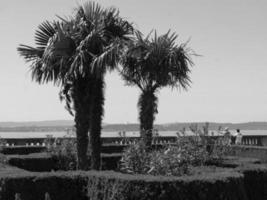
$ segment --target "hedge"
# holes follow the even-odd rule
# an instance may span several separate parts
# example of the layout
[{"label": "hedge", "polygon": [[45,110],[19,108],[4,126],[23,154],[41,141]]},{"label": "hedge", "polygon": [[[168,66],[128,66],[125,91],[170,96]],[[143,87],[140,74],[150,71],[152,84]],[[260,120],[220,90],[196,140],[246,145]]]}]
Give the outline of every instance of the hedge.
[{"label": "hedge", "polygon": [[210,161],[205,164],[210,165],[215,165],[219,167],[230,168],[237,168],[237,167],[249,164],[259,164],[262,162],[259,159],[255,158],[238,157],[236,156],[225,156],[223,160],[219,162],[215,160],[214,161]]},{"label": "hedge", "polygon": [[244,165],[237,168],[237,171],[243,174],[244,176],[244,183],[246,192],[249,200],[266,200],[267,198],[267,166],[263,164],[259,165],[260,164],[247,164],[249,165]]},{"label": "hedge", "polygon": [[[239,173],[227,170],[229,171],[207,173],[191,176],[187,176],[178,178],[170,177],[160,177],[136,175],[128,175],[109,171],[95,172],[96,171],[82,172],[78,171],[74,172],[58,172],[34,173],[32,172],[8,174],[0,173],[0,199],[13,200],[16,193],[20,193],[23,200],[30,200],[43,199],[46,192],[48,192],[52,200],[86,200],[88,192],[98,196],[100,200],[112,200],[106,195],[114,190],[119,192],[112,195],[122,195],[120,199],[131,200],[215,200],[246,200],[246,194],[244,190],[243,175]],[[106,199],[102,198],[105,193]]]},{"label": "hedge", "polygon": [[20,167],[18,168],[24,169],[29,171],[38,172],[43,172],[47,171],[56,170],[57,168],[56,163],[56,159],[46,153],[33,153],[35,154],[23,155],[11,155],[7,156],[7,163],[13,166]]},{"label": "hedge", "polygon": [[46,147],[44,146],[10,146],[8,147],[4,147],[1,151],[1,153],[8,155],[12,155],[16,154],[17,156],[17,154],[22,155],[36,153],[44,152],[46,149]]},{"label": "hedge", "polygon": [[[15,166],[29,171],[36,172],[48,172],[53,170],[58,171],[56,170],[61,170],[57,164],[58,161],[56,157],[51,156],[50,154],[44,153],[33,153],[35,154],[23,155],[10,155],[6,156],[7,158],[7,163],[13,166]],[[121,158],[121,154],[101,154],[102,162],[102,170],[112,170],[117,171],[118,169],[119,162]]]}]

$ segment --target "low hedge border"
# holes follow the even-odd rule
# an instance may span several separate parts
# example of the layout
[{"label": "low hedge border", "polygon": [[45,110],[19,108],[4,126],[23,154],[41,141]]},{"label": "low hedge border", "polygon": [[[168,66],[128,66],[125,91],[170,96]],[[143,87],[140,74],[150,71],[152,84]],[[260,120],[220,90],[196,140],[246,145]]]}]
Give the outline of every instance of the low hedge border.
[{"label": "low hedge border", "polygon": [[10,146],[6,147],[3,147],[3,150],[2,148],[1,153],[8,155],[12,155],[16,154],[23,155],[35,153],[38,153],[46,151],[46,147],[44,146]]},{"label": "low hedge border", "polygon": [[267,199],[267,168],[266,164],[246,164],[248,165],[243,165],[236,168],[236,171],[243,174],[244,176],[244,184],[247,195],[249,200],[263,200]]},{"label": "low hedge border", "polygon": [[[62,199],[73,200],[83,200],[87,199],[88,188],[99,196],[102,196],[117,185],[119,186],[118,191],[123,197],[116,199],[139,200],[144,200],[148,199],[163,200],[167,199],[174,200],[186,199],[191,200],[213,199],[234,200],[262,200],[267,199],[267,166],[263,164],[257,164],[259,159],[241,158],[237,160],[233,157],[229,157],[225,161],[227,166],[232,168],[219,168],[215,166],[201,167],[197,167],[192,170],[195,175],[179,177],[165,177],[138,175],[130,175],[107,171],[96,172],[92,171],[84,172],[57,172],[45,173],[29,172],[18,168],[5,165],[0,165],[0,199],[14,199],[15,193],[21,193],[22,200],[43,199],[45,192],[49,193],[52,200]],[[50,157],[43,154],[34,154],[25,156],[8,156],[9,162],[13,159],[20,163],[27,163],[32,167],[36,167],[36,161],[39,162],[38,159],[47,159]],[[105,154],[108,163],[108,159],[120,159],[120,154]],[[33,193],[32,191],[38,191]]]},{"label": "low hedge border", "polygon": [[[58,167],[57,162],[58,162],[57,158],[47,153],[33,153],[35,154],[21,155],[7,155],[6,158],[6,162],[11,165],[14,166],[30,171],[35,172],[48,172],[54,170],[54,171],[61,170],[63,170]],[[111,170],[118,171],[119,164],[122,154],[118,153],[114,153],[116,154],[101,154],[102,162],[102,170]]]},{"label": "low hedge border", "polygon": [[[57,158],[50,155],[51,154],[43,153],[33,153],[35,154],[21,155],[8,155],[6,156],[8,165],[9,164],[29,171],[42,172],[55,170],[53,171],[61,170],[63,170],[58,167],[57,162]],[[206,163],[209,165],[215,165],[221,167],[230,168],[234,168],[248,164],[258,164],[261,162],[257,159],[251,158],[239,158],[232,156],[228,156],[223,162],[218,164],[219,163],[214,162]],[[110,170],[117,171],[119,170],[119,166],[122,155],[121,153],[105,154],[101,153],[102,163],[102,170]]]},{"label": "low hedge border", "polygon": [[210,173],[206,173],[199,175],[179,177],[158,177],[143,175],[129,175],[108,171],[94,172],[96,171],[83,172],[79,171],[71,172],[55,172],[37,173],[31,172],[8,174],[0,173],[0,199],[13,200],[16,193],[20,193],[23,200],[30,200],[43,199],[46,192],[48,192],[52,200],[86,200],[90,198],[87,195],[89,191],[95,190],[100,199],[106,200],[105,195],[115,187],[105,187],[109,182],[112,186],[116,182],[119,192],[117,198],[121,194],[125,200],[172,200],[215,200],[246,200],[246,194],[244,190],[243,175],[237,172],[228,170],[223,172]]},{"label": "low hedge border", "polygon": [[46,172],[57,169],[56,164],[56,159],[46,153],[33,153],[35,154],[21,155],[10,155],[6,156],[7,158],[7,163],[10,165],[15,166],[22,169],[35,172]]}]

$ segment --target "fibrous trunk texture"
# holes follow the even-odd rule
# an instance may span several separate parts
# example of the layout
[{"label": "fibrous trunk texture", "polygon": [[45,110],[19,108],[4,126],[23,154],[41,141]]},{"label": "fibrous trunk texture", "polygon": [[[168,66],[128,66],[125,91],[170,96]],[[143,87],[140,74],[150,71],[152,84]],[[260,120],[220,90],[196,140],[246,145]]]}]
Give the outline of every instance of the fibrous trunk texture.
[{"label": "fibrous trunk texture", "polygon": [[77,164],[77,169],[83,170],[87,170],[89,166],[87,151],[88,153],[88,134],[90,126],[90,119],[91,97],[91,79],[89,78],[82,78],[75,81],[75,82],[72,95],[73,96],[75,113],[75,126],[76,130],[77,146],[77,155],[78,159]]},{"label": "fibrous trunk texture", "polygon": [[138,105],[139,109],[140,131],[142,140],[143,140],[147,148],[151,148],[152,142],[153,122],[154,124],[155,115],[157,112],[157,98],[154,93],[153,91],[146,90],[145,89],[139,98],[139,99]]},{"label": "fibrous trunk texture", "polygon": [[90,140],[91,156],[91,168],[96,170],[100,170],[101,164],[101,130],[102,120],[104,109],[104,88],[105,86],[103,77],[101,77],[94,80],[93,97],[92,101],[91,114],[91,118],[90,137],[89,142]]}]

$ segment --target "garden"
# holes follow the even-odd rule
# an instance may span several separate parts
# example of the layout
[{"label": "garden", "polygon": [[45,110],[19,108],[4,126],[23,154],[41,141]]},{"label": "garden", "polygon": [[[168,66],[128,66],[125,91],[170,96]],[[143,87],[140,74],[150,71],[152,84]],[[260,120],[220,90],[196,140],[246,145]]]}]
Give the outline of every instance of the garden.
[{"label": "garden", "polygon": [[[188,137],[182,129],[174,142],[166,144],[153,144],[154,121],[158,110],[158,94],[161,89],[167,87],[187,90],[191,84],[190,74],[193,63],[191,57],[197,55],[188,47],[188,43],[176,44],[177,34],[170,31],[159,36],[156,30],[145,36],[130,22],[121,17],[118,8],[104,8],[96,2],[86,2],[76,8],[74,16],[59,17],[53,22],[45,21],[38,26],[35,36],[36,47],[21,44],[17,49],[20,55],[29,63],[33,80],[40,84],[51,82],[60,88],[59,96],[61,101],[65,102],[67,111],[73,116],[75,124],[75,139],[71,140],[67,137],[58,144],[52,144],[46,140],[46,152],[37,152],[28,154],[10,155],[2,150],[0,170],[0,199],[7,200],[137,200],[250,200],[260,200],[267,199],[267,166],[258,159],[231,156],[231,148],[228,137],[210,137],[208,122],[203,128],[193,124],[189,129],[195,134]],[[119,150],[112,145],[103,146],[101,138],[102,120],[104,113],[104,104],[105,74],[112,71],[117,71],[128,86],[136,86],[141,90],[137,106],[139,112],[140,132],[140,139]]]}]

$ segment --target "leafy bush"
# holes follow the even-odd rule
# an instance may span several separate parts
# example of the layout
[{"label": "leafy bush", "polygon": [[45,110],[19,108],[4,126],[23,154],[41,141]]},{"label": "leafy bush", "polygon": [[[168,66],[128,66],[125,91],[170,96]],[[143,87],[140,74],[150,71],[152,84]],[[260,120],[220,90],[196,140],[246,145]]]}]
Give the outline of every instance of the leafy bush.
[{"label": "leafy bush", "polygon": [[209,137],[209,125],[210,124],[206,123],[202,130],[198,128],[197,124],[191,125],[190,129],[194,134],[193,136],[189,136],[185,134],[185,128],[177,136],[177,140],[175,144],[168,145],[161,149],[153,149],[147,150],[144,145],[142,141],[136,144],[130,146],[124,151],[121,162],[121,169],[123,172],[130,173],[150,174],[157,175],[180,176],[184,174],[190,174],[190,166],[201,166],[207,164],[213,164],[218,165],[223,162],[223,157],[228,154],[229,149],[229,145],[224,141],[228,138],[220,137]]},{"label": "leafy bush", "polygon": [[[194,135],[192,137],[198,142],[193,143],[191,142],[192,145],[199,148],[202,148],[207,154],[205,157],[205,162],[210,162],[214,163],[217,162],[218,164],[222,162],[223,158],[230,152],[230,148],[229,137],[227,136],[221,136],[219,135],[214,137],[209,135],[209,123],[204,123],[206,124],[202,128],[199,128],[197,124],[191,124],[189,128]],[[218,132],[219,133],[221,128],[222,127],[219,127]],[[182,137],[185,138],[187,137]]]},{"label": "leafy bush", "polygon": [[127,148],[124,150],[121,161],[121,170],[124,172],[129,173],[146,174],[150,168],[150,164],[151,156],[146,150],[145,144],[141,141],[135,144],[132,144]]},{"label": "leafy bush", "polygon": [[121,163],[121,170],[126,173],[143,174],[162,175],[173,176],[180,176],[184,174],[189,174],[190,170],[190,166],[199,165],[204,163],[204,159],[206,152],[201,149],[195,147],[185,142],[179,144],[181,145],[169,145],[164,148],[160,149],[147,151],[146,147],[141,140],[139,143],[129,146],[124,152],[122,156]]},{"label": "leafy bush", "polygon": [[56,139],[53,143],[50,137],[47,138],[45,142],[46,143],[47,151],[51,156],[52,154],[52,158],[57,161],[57,168],[61,170],[75,170],[77,165],[77,144],[76,140],[73,136],[73,132],[67,132],[62,139],[58,143]]},{"label": "leafy bush", "polygon": [[52,145],[48,148],[47,149],[49,154],[51,154],[54,159],[57,160],[57,168],[63,170],[75,170],[76,168],[77,161],[77,157],[76,140],[72,139],[70,139],[66,137],[61,140],[61,143],[54,146],[55,145]]}]

